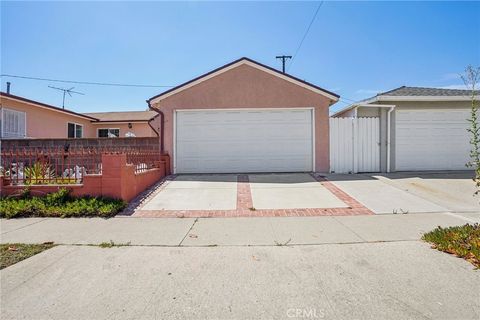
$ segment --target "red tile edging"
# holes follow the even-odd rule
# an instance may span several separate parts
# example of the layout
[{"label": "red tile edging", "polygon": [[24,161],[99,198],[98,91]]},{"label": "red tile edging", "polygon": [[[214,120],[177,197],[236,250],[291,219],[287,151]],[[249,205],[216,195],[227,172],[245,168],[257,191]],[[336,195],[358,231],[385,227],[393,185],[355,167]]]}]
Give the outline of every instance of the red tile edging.
[{"label": "red tile edging", "polygon": [[248,210],[253,208],[253,204],[250,187],[249,179],[248,175],[244,174],[237,176],[237,205],[236,207],[237,211],[240,210]]}]

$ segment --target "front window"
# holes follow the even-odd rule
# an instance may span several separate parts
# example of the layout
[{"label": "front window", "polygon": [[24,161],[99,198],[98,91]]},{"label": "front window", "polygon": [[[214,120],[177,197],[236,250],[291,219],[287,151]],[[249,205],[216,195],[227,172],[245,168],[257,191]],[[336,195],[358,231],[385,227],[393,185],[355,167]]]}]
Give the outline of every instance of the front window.
[{"label": "front window", "polygon": [[118,128],[101,128],[103,129],[98,129],[98,137],[106,137],[111,138],[118,137],[120,136],[120,132]]},{"label": "front window", "polygon": [[83,136],[83,125],[78,124],[74,123],[68,123],[68,138],[82,138]]},{"label": "front window", "polygon": [[26,138],[26,114],[25,112],[4,108],[0,108],[0,137],[5,138]]}]

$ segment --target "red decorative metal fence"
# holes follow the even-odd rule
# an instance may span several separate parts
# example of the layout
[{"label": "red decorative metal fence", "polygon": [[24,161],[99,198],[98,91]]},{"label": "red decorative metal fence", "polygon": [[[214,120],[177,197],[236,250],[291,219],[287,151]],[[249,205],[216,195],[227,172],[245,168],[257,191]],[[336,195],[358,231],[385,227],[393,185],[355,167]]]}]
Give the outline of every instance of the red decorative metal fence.
[{"label": "red decorative metal fence", "polygon": [[82,183],[84,175],[102,174],[102,154],[125,154],[127,159],[127,163],[133,165],[135,169],[135,174],[158,167],[160,156],[159,152],[155,150],[122,147],[94,148],[72,148],[52,147],[30,148],[13,148],[6,150],[2,150],[0,154],[0,176],[2,174],[7,185],[33,185],[56,184],[78,184]]}]

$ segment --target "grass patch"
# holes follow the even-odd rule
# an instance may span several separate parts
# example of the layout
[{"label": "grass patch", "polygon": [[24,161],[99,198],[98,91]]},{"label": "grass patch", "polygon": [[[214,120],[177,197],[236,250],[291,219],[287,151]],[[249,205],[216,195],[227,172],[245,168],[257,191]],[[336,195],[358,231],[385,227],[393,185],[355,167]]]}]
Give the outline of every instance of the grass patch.
[{"label": "grass patch", "polygon": [[3,269],[14,264],[55,246],[53,243],[35,244],[25,244],[16,243],[12,244],[0,244],[0,269]]},{"label": "grass patch", "polygon": [[102,248],[108,248],[117,247],[130,246],[131,243],[130,242],[124,243],[115,243],[111,240],[108,242],[103,242],[99,244],[99,247]]},{"label": "grass patch", "polygon": [[476,268],[480,268],[480,224],[476,223],[472,225],[470,224],[445,228],[439,227],[423,235],[422,239],[432,244],[432,247],[437,249],[460,257],[472,263]]},{"label": "grass patch", "polygon": [[43,197],[31,197],[27,189],[20,197],[9,197],[0,199],[0,218],[33,217],[77,217],[92,216],[109,217],[114,215],[124,209],[126,205],[124,201],[115,199],[100,197],[80,197],[78,198],[72,197],[67,189],[62,188],[57,192],[49,194]]}]

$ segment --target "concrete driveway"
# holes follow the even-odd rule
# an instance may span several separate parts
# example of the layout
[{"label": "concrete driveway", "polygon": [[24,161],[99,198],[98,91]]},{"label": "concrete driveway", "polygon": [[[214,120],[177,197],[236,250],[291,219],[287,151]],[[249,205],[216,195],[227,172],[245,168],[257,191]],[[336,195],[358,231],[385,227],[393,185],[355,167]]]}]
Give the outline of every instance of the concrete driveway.
[{"label": "concrete driveway", "polygon": [[480,222],[480,196],[474,196],[475,186],[471,178],[473,172],[413,172],[409,173],[373,174],[357,174],[353,175],[341,174],[335,174],[327,175],[327,178],[344,191],[377,214],[443,212],[450,212],[467,217],[474,221]]},{"label": "concrete driveway", "polygon": [[149,217],[226,217],[298,216],[377,214],[432,213],[449,212],[469,218],[471,222],[480,222],[480,196],[474,196],[475,187],[470,172],[418,172],[414,173],[368,174],[327,174],[325,179],[321,175],[299,174],[199,175],[180,175],[156,189],[150,197],[144,200],[135,210],[134,216]]},{"label": "concrete driveway", "polygon": [[318,175],[303,173],[292,173],[288,174],[234,174],[198,175],[181,175],[173,177],[157,188],[149,198],[143,201],[142,205],[135,209],[134,216],[151,217],[198,217],[287,216],[345,215],[368,214],[372,213],[354,199]]}]

